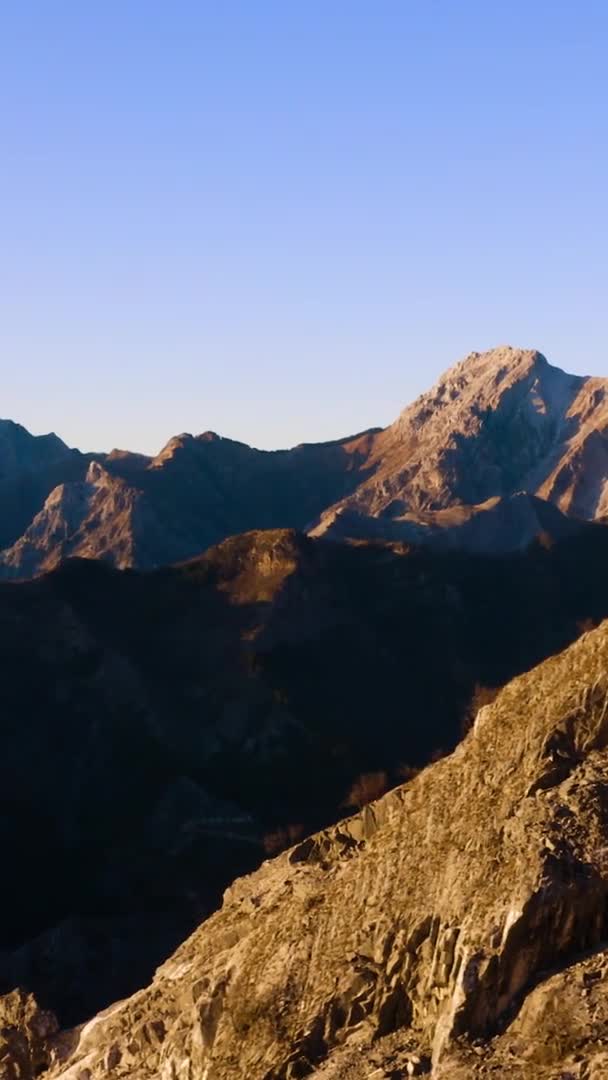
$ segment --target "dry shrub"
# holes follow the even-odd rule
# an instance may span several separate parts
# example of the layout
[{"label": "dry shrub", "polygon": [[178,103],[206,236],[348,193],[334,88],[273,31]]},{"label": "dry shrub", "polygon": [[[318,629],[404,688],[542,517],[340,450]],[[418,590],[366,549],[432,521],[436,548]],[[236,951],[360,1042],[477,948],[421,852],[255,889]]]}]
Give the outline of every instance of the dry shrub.
[{"label": "dry shrub", "polygon": [[536,535],[536,539],[539,545],[546,550],[551,550],[555,543],[555,539],[551,535],[551,534],[543,530],[542,530]]},{"label": "dry shrub", "polygon": [[461,736],[464,737],[468,732],[472,726],[479,710],[486,705],[491,704],[495,699],[499,692],[499,688],[495,687],[488,687],[476,682],[470,700],[463,715],[461,723]]},{"label": "dry shrub", "polygon": [[438,747],[432,751],[429,760],[431,764],[439,761],[446,757],[450,754],[450,751],[442,747]]},{"label": "dry shrub", "polygon": [[388,774],[385,770],[362,774],[355,780],[347,796],[342,804],[343,807],[355,807],[359,809],[382,796],[389,789],[390,783]]},{"label": "dry shrub", "polygon": [[305,826],[301,824],[292,824],[281,826],[275,830],[266,834],[263,838],[263,846],[266,854],[270,856],[276,855],[297,843],[302,839],[306,831]]},{"label": "dry shrub", "polygon": [[415,778],[420,772],[422,768],[419,767],[402,764],[395,769],[395,772],[402,782],[406,782]]}]

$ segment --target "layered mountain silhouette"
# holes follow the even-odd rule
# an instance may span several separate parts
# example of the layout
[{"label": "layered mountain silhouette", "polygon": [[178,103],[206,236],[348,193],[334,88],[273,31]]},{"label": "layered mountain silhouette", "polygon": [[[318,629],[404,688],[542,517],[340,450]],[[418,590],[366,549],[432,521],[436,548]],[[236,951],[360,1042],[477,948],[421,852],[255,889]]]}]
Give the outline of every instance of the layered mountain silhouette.
[{"label": "layered mountain silhouette", "polygon": [[8,421],[0,425],[0,493],[3,509],[0,572],[4,577],[27,578],[52,568],[69,555],[104,559],[119,567],[150,568],[188,559],[230,535],[254,529],[295,528],[318,536],[392,539],[493,552],[520,549],[543,531],[556,538],[573,529],[570,519],[602,520],[608,510],[608,380],[569,375],[550,365],[539,352],[505,347],[472,354],[449,370],[432,389],[405,409],[393,425],[330,443],[303,445],[287,451],[264,452],[211,433],[177,436],[154,458],[116,450],[107,455],[78,454],[52,435],[36,439]]},{"label": "layered mountain silhouette", "polygon": [[0,573],[10,577],[29,577],[57,565],[67,555],[104,559],[119,567],[149,568],[187,559],[230,535],[257,528],[293,527],[302,529],[331,502],[352,490],[362,475],[374,434],[369,432],[344,440],[325,444],[300,446],[288,451],[263,452],[208,432],[195,437],[186,434],[173,438],[155,459],[119,451],[89,459],[86,471],[76,482],[69,480],[54,488],[25,532],[0,557]]},{"label": "layered mountain silhouette", "polygon": [[134,453],[80,454],[52,435],[35,438],[11,421],[0,422],[1,568],[0,614],[0,830],[7,881],[0,912],[0,1072],[10,1080],[205,1076],[209,1080],[352,1080],[432,1074],[451,1080],[496,1073],[519,1080],[575,1076],[598,1080],[608,1069],[601,1028],[608,1018],[608,875],[607,685],[608,551],[605,381],[563,374],[536,352],[503,348],[465,358],[387,428],[324,444],[265,453],[210,433],[175,437],[155,459]]}]

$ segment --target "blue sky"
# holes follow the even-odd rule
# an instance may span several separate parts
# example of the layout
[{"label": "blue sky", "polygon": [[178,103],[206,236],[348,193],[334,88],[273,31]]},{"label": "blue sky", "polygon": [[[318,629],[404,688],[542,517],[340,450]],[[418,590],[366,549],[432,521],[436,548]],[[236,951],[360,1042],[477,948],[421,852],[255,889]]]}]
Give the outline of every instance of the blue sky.
[{"label": "blue sky", "polygon": [[389,421],[446,367],[469,351],[504,343],[540,347],[553,362],[574,371],[607,375],[608,5],[602,0],[509,0],[241,0],[8,0],[0,6],[0,345],[3,375],[0,414],[19,420],[36,433],[54,429],[71,444],[99,450],[119,446],[155,452],[174,432],[212,429],[265,448],[331,437]]}]

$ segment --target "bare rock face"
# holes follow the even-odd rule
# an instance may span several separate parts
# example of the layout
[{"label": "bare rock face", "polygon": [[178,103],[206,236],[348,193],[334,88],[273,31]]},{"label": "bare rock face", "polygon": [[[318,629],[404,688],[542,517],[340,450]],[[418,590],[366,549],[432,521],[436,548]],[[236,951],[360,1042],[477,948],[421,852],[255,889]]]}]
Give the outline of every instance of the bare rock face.
[{"label": "bare rock face", "polygon": [[[396,422],[377,436],[369,461],[369,474],[351,495],[326,511],[314,527],[315,534],[344,534],[343,522],[337,523],[337,512],[348,510],[358,515],[358,535],[364,535],[367,520],[370,536],[384,528],[386,536],[411,538],[413,525],[451,526],[441,515],[462,506],[472,515],[488,501],[524,492],[554,503],[562,512],[590,520],[602,518],[608,510],[608,381],[570,375],[548,364],[541,352],[504,347],[472,354],[446,372],[435,386],[405,409]],[[470,530],[462,530],[456,540],[465,547],[471,542]],[[488,539],[487,550],[494,550],[492,537]],[[528,529],[527,543],[535,534]]]},{"label": "bare rock face", "polygon": [[580,535],[517,555],[493,559],[385,545],[331,543],[288,531],[262,532],[231,538],[192,563],[152,573],[120,572],[97,560],[71,560],[35,582],[0,585],[0,839],[11,885],[3,891],[0,927],[0,992],[25,985],[68,1026],[80,1022],[150,981],[155,969],[218,904],[227,885],[297,839],[335,822],[456,745],[476,706],[511,679],[569,644],[608,615],[608,529],[589,524]]},{"label": "bare rock face", "polygon": [[[583,1074],[578,1066],[586,1056],[589,1075],[599,1077],[607,1059],[599,1031],[606,1006],[604,945],[608,934],[608,626],[607,622],[564,652],[507,685],[494,702],[479,711],[474,727],[456,751],[354,817],[299,844],[227,890],[223,906],[158,971],[152,985],[93,1020],[74,1035],[74,1048],[46,1074],[49,1080],[128,1076],[135,1079],[200,1077],[217,1080],[287,1080],[312,1074],[327,1078],[405,1076],[432,1070],[438,1078],[490,1073],[523,1078]],[[568,1017],[558,1044],[550,1033],[560,1025],[550,1003],[559,988]],[[597,1037],[592,1045],[592,1018],[597,1017]]]},{"label": "bare rock face", "polygon": [[69,449],[54,433],[35,437],[20,425],[8,420],[0,420],[0,504],[2,511],[0,518],[0,549],[12,545],[22,534],[51,491],[60,483],[78,481],[84,477],[89,458],[78,451]]},{"label": "bare rock face", "polygon": [[118,451],[97,458],[77,456],[83,467],[75,481],[71,472],[58,473],[57,486],[45,487],[40,502],[25,519],[19,518],[20,531],[6,534],[11,543],[0,554],[0,578],[30,578],[52,568],[68,556],[103,559],[119,567],[151,568],[191,558],[230,535],[253,529],[284,527],[305,528],[326,506],[353,490],[362,474],[376,433],[372,430],[353,437],[324,444],[299,446],[287,451],[264,452],[208,432],[195,437],[187,433],[174,437],[154,459]]},{"label": "bare rock face", "polygon": [[56,567],[63,559],[74,556],[107,560],[120,568],[132,566],[135,562],[146,562],[145,552],[163,547],[171,561],[181,553],[179,543],[171,549],[172,532],[170,524],[164,525],[160,523],[151,506],[146,503],[142,491],[122,477],[116,475],[96,459],[89,464],[85,478],[79,482],[61,484],[50,493],[43,506],[23,535],[13,546],[0,554],[0,575],[6,578],[30,578]]},{"label": "bare rock face", "polygon": [[43,1072],[50,1063],[52,1055],[51,1049],[52,1037],[56,1034],[58,1026],[55,1018],[51,1012],[40,1009],[32,995],[16,989],[11,993],[0,997],[0,1080],[32,1080]]},{"label": "bare rock face", "polygon": [[[474,353],[447,371],[434,388],[411,404],[383,435],[383,454],[387,463],[373,484],[372,509],[386,508],[387,498],[405,496],[412,509],[439,509],[454,503],[477,504],[491,497],[527,488],[523,479],[566,434],[568,412],[583,381],[554,368],[536,351],[502,347],[482,354]],[[393,476],[396,459],[400,459],[406,475]]]}]

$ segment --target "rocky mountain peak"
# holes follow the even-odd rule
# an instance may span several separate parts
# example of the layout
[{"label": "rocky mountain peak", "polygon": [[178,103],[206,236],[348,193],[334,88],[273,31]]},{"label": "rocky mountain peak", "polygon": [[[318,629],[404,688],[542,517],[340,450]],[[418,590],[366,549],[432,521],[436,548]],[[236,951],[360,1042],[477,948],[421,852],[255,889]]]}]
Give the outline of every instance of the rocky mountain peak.
[{"label": "rocky mountain peak", "polygon": [[[0,423],[0,487],[5,483],[9,506],[0,535],[0,574],[29,575],[55,564],[66,553],[106,557],[118,564],[152,567],[191,558],[228,536],[257,529],[295,528],[319,535],[426,542],[484,512],[482,525],[451,532],[449,544],[485,543],[493,552],[498,538],[502,545],[525,546],[533,541],[535,514],[519,515],[517,527],[502,528],[498,518],[512,516],[508,502],[517,491],[549,501],[570,518],[603,519],[608,513],[608,384],[605,380],[570,375],[548,363],[541,351],[504,345],[482,352],[473,352],[450,368],[386,429],[371,428],[351,437],[318,444],[302,443],[290,450],[261,451],[211,431],[175,435],[154,458],[122,451],[84,456],[68,449],[53,435],[34,438],[11,422]],[[20,543],[54,486],[83,482],[85,475],[91,490],[81,487],[64,505],[83,504],[77,531],[72,533],[75,517],[60,523],[56,507],[54,528],[39,532],[35,549]],[[491,521],[486,511],[494,500],[505,500]]]},{"label": "rocky mountain peak", "polygon": [[528,368],[544,366],[548,363],[545,356],[537,349],[527,349],[507,344],[503,344],[481,352],[475,350],[452,366],[451,371],[473,369],[480,370],[501,369],[505,367],[514,368]]},{"label": "rocky mountain peak", "polygon": [[546,358],[537,349],[524,349],[508,345],[501,345],[482,352],[474,351],[448,368],[439,378],[438,385],[444,382],[473,381],[518,376],[547,364]]},{"label": "rocky mountain peak", "polygon": [[196,438],[197,441],[203,443],[219,442],[223,441],[223,437],[211,430],[207,430],[197,435]]},{"label": "rocky mountain peak", "polygon": [[0,419],[0,467],[4,470],[8,469],[21,471],[34,467],[45,467],[53,462],[70,456],[73,452],[67,446],[54,432],[37,436],[32,435],[21,425],[11,420]]},{"label": "rocky mountain peak", "polygon": [[[389,532],[395,539],[401,522],[403,539],[411,539],[412,525],[446,524],[430,516],[468,506],[471,515],[491,498],[509,497],[519,490],[543,496],[542,484],[571,450],[572,438],[582,426],[577,417],[578,403],[589,397],[586,378],[568,374],[550,365],[540,351],[503,346],[481,353],[474,352],[446,371],[436,383],[402,412],[397,421],[379,435],[370,458],[370,472],[352,495],[338,505],[355,511],[359,535],[364,535],[364,519],[370,520],[370,536],[382,533],[382,523],[391,522]],[[606,424],[601,409],[604,398],[596,388],[593,398],[594,405],[585,411],[585,425],[590,431]],[[344,516],[337,516],[333,506],[314,527],[316,535],[344,528]],[[564,483],[571,481],[573,473],[562,473]],[[589,508],[583,516],[592,518],[596,511]]]},{"label": "rocky mountain peak", "polygon": [[474,415],[486,410],[499,408],[508,392],[519,386],[521,394],[534,393],[554,398],[558,396],[557,388],[562,387],[562,396],[567,397],[569,392],[578,387],[579,380],[550,365],[542,354],[536,350],[521,350],[506,345],[481,353],[473,352],[446,371],[432,388],[403,410],[397,423],[397,429],[438,422],[438,414],[449,410],[450,422],[465,427],[469,413]]},{"label": "rocky mountain peak", "polygon": [[163,466],[166,462],[171,460],[187,449],[193,446],[195,441],[194,436],[190,433],[182,433],[171,438],[153,459],[150,466],[152,468],[158,468]]}]

